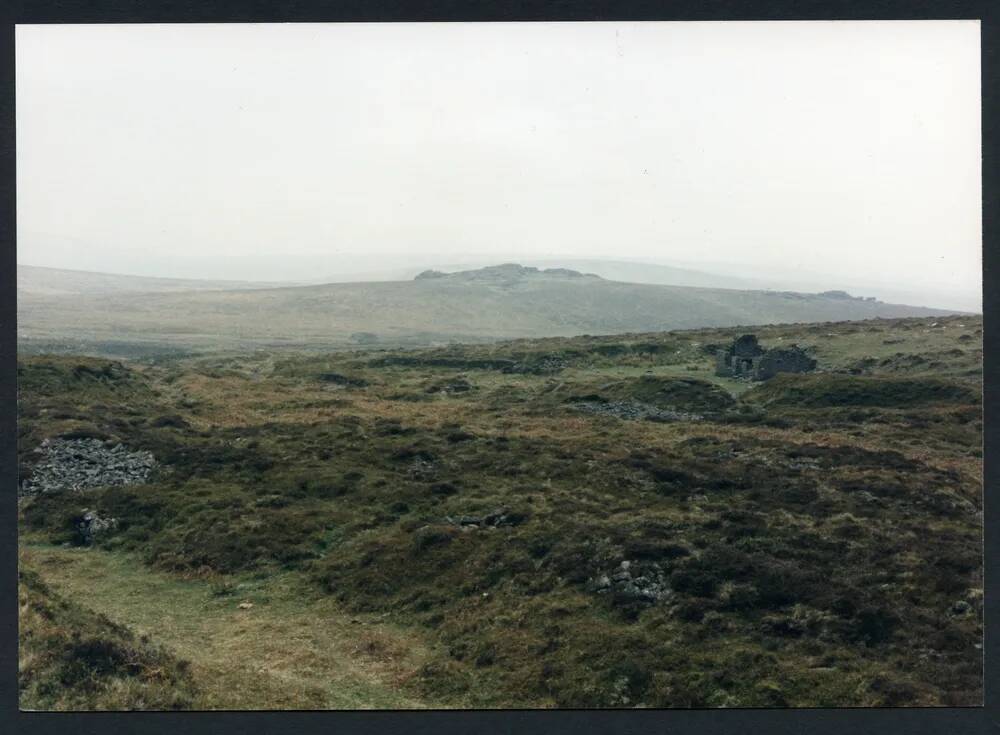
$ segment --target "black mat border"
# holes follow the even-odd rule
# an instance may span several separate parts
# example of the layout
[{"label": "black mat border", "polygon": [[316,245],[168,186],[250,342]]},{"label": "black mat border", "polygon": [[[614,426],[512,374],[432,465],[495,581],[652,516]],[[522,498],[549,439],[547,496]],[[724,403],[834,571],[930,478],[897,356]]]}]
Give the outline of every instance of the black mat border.
[{"label": "black mat border", "polygon": [[[1000,506],[992,502],[998,478],[997,407],[993,399],[998,370],[997,292],[989,287],[1000,274],[998,215],[1000,195],[997,178],[997,93],[1000,88],[1000,1],[884,0],[821,2],[807,0],[675,1],[632,0],[604,1],[406,2],[402,0],[319,2],[312,0],[257,1],[67,0],[60,2],[0,2],[0,334],[0,486],[4,503],[0,515],[0,732],[88,735],[126,733],[289,733],[463,733],[567,733],[678,733],[774,733],[847,734],[860,733],[1000,733],[1000,697],[996,663],[1000,655],[996,621],[1000,594]],[[581,21],[608,20],[904,20],[980,18],[982,41],[985,414],[986,686],[985,708],[731,710],[336,712],[90,713],[20,713],[17,709],[16,666],[16,335],[14,23],[189,22]]]}]

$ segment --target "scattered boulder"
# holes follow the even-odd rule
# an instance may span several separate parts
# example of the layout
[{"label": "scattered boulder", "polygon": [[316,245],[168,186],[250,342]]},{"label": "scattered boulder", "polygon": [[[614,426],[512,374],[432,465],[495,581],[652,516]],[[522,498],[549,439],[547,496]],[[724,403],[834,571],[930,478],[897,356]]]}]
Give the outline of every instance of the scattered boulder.
[{"label": "scattered boulder", "polygon": [[654,563],[623,560],[616,569],[609,572],[601,573],[590,580],[587,586],[591,591],[601,595],[611,595],[615,602],[626,605],[637,603],[653,604],[665,601],[671,598],[673,594],[668,582],[667,576],[660,564]]},{"label": "scattered boulder", "polygon": [[92,545],[96,538],[109,532],[117,528],[118,522],[116,518],[104,518],[100,517],[97,511],[90,510],[86,510],[75,522],[76,537],[82,545]]},{"label": "scattered boulder", "polygon": [[480,516],[465,515],[456,517],[446,516],[446,521],[465,530],[471,530],[475,528],[494,528],[502,526],[511,526],[516,525],[524,520],[524,514],[513,512],[505,508],[501,508]]}]

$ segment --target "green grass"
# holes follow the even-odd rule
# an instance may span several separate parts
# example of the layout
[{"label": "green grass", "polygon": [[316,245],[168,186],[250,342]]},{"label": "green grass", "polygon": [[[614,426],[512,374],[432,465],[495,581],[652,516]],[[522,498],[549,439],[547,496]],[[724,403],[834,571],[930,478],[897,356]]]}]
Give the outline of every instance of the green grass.
[{"label": "green grass", "polygon": [[[428,702],[408,693],[408,683],[429,651],[425,642],[372,616],[348,614],[294,575],[204,575],[185,578],[152,570],[128,554],[91,550],[72,550],[40,544],[28,544],[20,562],[29,580],[44,578],[62,599],[72,599],[78,615],[85,620],[111,618],[119,623],[112,631],[130,641],[142,636],[185,658],[183,680],[163,678],[153,697],[141,693],[107,706],[108,696],[67,683],[58,703],[84,709],[144,709],[161,705],[199,709],[329,709],[410,708],[426,706]],[[53,701],[36,696],[38,675],[32,674],[22,695],[22,707],[52,708]],[[32,659],[39,626],[35,618],[21,618],[28,632],[22,635],[22,658]],[[67,635],[85,628],[74,621],[63,622]],[[59,672],[48,674],[48,681],[55,681]],[[174,660],[165,654],[157,654],[167,662]]]},{"label": "green grass", "polygon": [[199,702],[199,692],[192,678],[188,662],[177,658],[158,647],[145,636],[137,636],[129,629],[89,610],[53,591],[34,571],[22,568],[19,574],[19,683],[21,708],[29,710],[165,710],[190,709]]},{"label": "green grass", "polygon": [[[981,700],[981,526],[982,490],[981,318],[956,318],[771,326],[756,330],[765,346],[799,343],[817,355],[820,372],[757,385],[714,376],[714,349],[746,330],[734,329],[530,340],[414,351],[225,355],[153,365],[36,357],[22,359],[19,436],[22,476],[30,473],[41,438],[84,430],[152,452],[162,464],[149,485],[34,498],[21,507],[22,532],[52,545],[72,540],[72,519],[85,505],[120,523],[86,552],[39,546],[29,548],[37,560],[73,559],[87,575],[58,564],[40,572],[70,598],[142,632],[167,610],[155,638],[191,662],[196,681],[220,681],[207,706],[419,706],[608,707],[958,705]],[[378,623],[386,650],[415,652],[372,681],[344,662],[351,615]],[[653,423],[582,414],[573,403],[590,395],[608,401],[634,400],[705,416],[698,422]],[[220,673],[247,641],[270,657],[289,656],[273,677]],[[656,602],[597,584],[624,562],[668,593]],[[238,636],[236,601],[247,597],[269,624]],[[498,527],[461,527],[460,519],[496,513],[506,516]]]}]

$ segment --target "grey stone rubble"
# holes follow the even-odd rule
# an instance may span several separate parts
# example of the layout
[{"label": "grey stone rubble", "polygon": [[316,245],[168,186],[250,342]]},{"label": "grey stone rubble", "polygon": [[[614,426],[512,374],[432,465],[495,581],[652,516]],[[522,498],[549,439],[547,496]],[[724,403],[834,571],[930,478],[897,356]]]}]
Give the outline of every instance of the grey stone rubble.
[{"label": "grey stone rubble", "polygon": [[598,594],[614,594],[622,598],[639,602],[656,603],[665,601],[673,596],[664,572],[658,564],[633,562],[625,559],[613,572],[598,575],[589,582],[589,588]]},{"label": "grey stone rubble", "polygon": [[118,523],[117,519],[113,518],[101,518],[96,511],[86,510],[76,524],[76,530],[84,544],[91,545],[94,541],[95,537],[99,536],[108,531],[113,530],[117,527]]},{"label": "grey stone rubble", "polygon": [[436,474],[436,467],[434,463],[418,457],[411,462],[407,469],[407,474],[411,479],[420,480],[430,480],[434,478]]},{"label": "grey stone rubble", "polygon": [[460,516],[456,517],[448,516],[444,519],[453,525],[457,525],[463,530],[472,530],[476,528],[494,528],[505,525],[511,525],[512,520],[509,516],[509,510],[502,508],[493,511],[482,516]]},{"label": "grey stone rubble", "polygon": [[577,410],[600,415],[606,415],[628,420],[646,420],[663,422],[682,421],[702,421],[704,417],[698,414],[684,412],[668,409],[662,409],[652,405],[632,400],[610,402],[588,401],[576,403],[573,407]]},{"label": "grey stone rubble", "polygon": [[45,439],[36,451],[44,456],[34,467],[30,476],[21,486],[21,494],[28,495],[66,490],[81,491],[98,487],[144,484],[157,464],[153,455],[146,451],[131,451],[120,444],[109,446],[99,439]]}]

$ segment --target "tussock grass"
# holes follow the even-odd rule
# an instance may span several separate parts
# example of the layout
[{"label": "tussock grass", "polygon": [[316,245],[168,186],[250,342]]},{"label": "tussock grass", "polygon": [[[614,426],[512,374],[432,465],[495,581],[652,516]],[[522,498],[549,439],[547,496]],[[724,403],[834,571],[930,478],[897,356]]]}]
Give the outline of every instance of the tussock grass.
[{"label": "tussock grass", "polygon": [[21,708],[29,710],[164,710],[189,709],[198,702],[199,692],[193,681],[188,662],[174,657],[143,636],[138,636],[125,627],[90,611],[50,589],[34,570],[22,569],[19,574],[19,688]]},{"label": "tussock grass", "polygon": [[[408,684],[430,652],[420,638],[371,616],[346,613],[329,599],[313,593],[294,576],[276,576],[265,579],[249,576],[227,577],[205,570],[201,574],[182,576],[153,571],[131,555],[93,550],[73,550],[34,544],[27,546],[21,561],[31,579],[44,578],[60,598],[75,600],[74,610],[90,609],[118,622],[112,627],[132,637],[149,636],[157,647],[160,665],[182,655],[185,679],[157,679],[159,689],[133,698],[114,698],[112,691],[97,697],[73,682],[57,687],[69,709],[156,709],[159,702],[186,709],[326,709],[411,708],[427,706],[429,702],[412,695]],[[52,708],[53,702],[33,696],[35,676],[22,674],[22,707]],[[67,636],[84,628],[74,619],[65,632]],[[22,625],[34,631],[36,623],[22,614]],[[95,613],[77,612],[95,620]],[[253,606],[241,610],[240,603],[249,603]]]},{"label": "tussock grass", "polygon": [[939,379],[920,379],[873,377],[860,377],[844,375],[779,375],[747,394],[744,399],[769,405],[820,408],[860,406],[865,407],[918,407],[928,404],[974,404],[979,397],[974,389],[966,385]]}]

